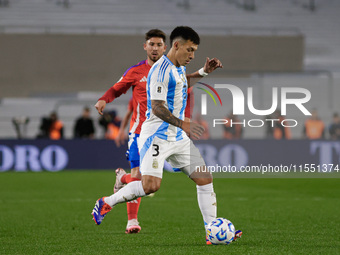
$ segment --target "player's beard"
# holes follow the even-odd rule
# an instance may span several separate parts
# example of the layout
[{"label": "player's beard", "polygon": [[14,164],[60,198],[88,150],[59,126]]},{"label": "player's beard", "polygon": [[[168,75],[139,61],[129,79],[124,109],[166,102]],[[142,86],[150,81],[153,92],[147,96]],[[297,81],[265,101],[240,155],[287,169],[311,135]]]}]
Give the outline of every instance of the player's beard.
[{"label": "player's beard", "polygon": [[149,57],[152,61],[156,62],[157,61],[161,58],[162,55],[161,54],[155,55],[150,54]]}]

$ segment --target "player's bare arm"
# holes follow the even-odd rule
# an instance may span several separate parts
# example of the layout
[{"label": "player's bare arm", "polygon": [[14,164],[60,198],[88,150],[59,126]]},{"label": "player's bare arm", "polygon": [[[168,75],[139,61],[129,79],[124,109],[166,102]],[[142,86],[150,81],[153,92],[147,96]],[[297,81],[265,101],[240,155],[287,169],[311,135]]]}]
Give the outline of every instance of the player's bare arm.
[{"label": "player's bare arm", "polygon": [[193,85],[199,81],[200,79],[204,77],[218,68],[223,68],[223,66],[220,60],[216,58],[210,59],[207,57],[202,71],[201,69],[191,74],[188,74],[187,77],[189,87]]},{"label": "player's bare arm", "polygon": [[106,104],[111,102],[115,99],[119,97],[124,93],[125,94],[129,89],[132,86],[134,79],[129,77],[135,73],[130,69],[130,72],[129,72],[116,83],[105,92],[104,94],[98,101],[95,105],[95,107],[100,115],[103,115],[103,110],[105,109],[106,105]]},{"label": "player's bare arm", "polygon": [[204,127],[194,122],[184,121],[174,116],[164,105],[165,102],[161,100],[151,100],[152,111],[156,116],[170,124],[180,128],[192,137],[193,137],[198,140],[201,135],[202,135],[204,131]]},{"label": "player's bare arm", "polygon": [[115,140],[116,146],[119,147],[124,144],[126,139],[127,139],[127,134],[126,136],[125,130],[130,119],[132,114],[133,114],[133,111],[129,110],[124,117],[121,123],[119,131]]},{"label": "player's bare arm", "polygon": [[183,121],[173,115],[164,105],[165,102],[161,100],[151,100],[151,104],[153,113],[158,117],[164,121],[165,121],[170,124],[180,128],[182,128],[182,125]]}]

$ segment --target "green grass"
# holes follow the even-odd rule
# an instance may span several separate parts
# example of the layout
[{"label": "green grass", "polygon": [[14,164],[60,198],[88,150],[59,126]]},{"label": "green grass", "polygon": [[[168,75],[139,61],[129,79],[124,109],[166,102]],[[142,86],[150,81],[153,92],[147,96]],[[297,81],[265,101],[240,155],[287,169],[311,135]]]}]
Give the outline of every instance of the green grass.
[{"label": "green grass", "polygon": [[142,228],[141,234],[127,236],[124,232],[127,218],[125,204],[117,205],[106,217],[100,226],[96,226],[91,219],[91,211],[97,198],[111,194],[114,178],[113,171],[89,171],[69,172],[65,171],[57,173],[0,173],[0,254],[340,254],[340,179],[215,179],[214,184],[218,202],[218,216],[230,219],[238,229],[242,229],[244,233],[242,239],[227,246],[206,246],[204,229],[196,198],[196,189],[192,182],[185,175],[165,173],[161,189],[153,198],[143,198],[140,209],[139,218]]}]

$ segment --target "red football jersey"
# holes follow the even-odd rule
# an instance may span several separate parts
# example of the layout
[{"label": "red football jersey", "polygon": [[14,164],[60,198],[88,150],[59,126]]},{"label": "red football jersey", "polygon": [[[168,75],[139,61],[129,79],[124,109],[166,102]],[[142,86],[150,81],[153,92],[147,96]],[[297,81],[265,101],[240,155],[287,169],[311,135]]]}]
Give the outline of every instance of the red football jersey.
[{"label": "red football jersey", "polygon": [[[141,126],[146,119],[147,101],[146,87],[148,74],[151,67],[147,62],[147,60],[145,60],[129,68],[123,75],[120,80],[109,89],[105,93],[99,100],[103,100],[107,103],[111,102],[122,94],[127,92],[131,86],[133,90],[132,103],[133,114],[130,123],[130,133],[140,134]],[[190,116],[192,111],[193,105],[190,110],[190,103],[188,102],[185,114],[186,118]]]},{"label": "red football jersey", "polygon": [[128,104],[127,110],[129,111],[133,111],[133,97],[131,97]]},{"label": "red football jersey", "polygon": [[192,119],[192,115],[194,107],[195,102],[194,100],[194,96],[193,87],[190,87],[188,90],[187,104],[185,110],[185,117],[191,119]]},{"label": "red football jersey", "polygon": [[147,109],[147,99],[146,90],[147,76],[151,67],[145,60],[129,68],[123,75],[120,80],[109,89],[99,100],[105,100],[107,104],[111,102],[125,92],[126,93],[131,86],[133,90],[132,104],[133,106],[133,111],[132,118],[130,124],[130,132],[138,134],[140,133],[141,126],[145,119],[146,118],[145,113]]}]

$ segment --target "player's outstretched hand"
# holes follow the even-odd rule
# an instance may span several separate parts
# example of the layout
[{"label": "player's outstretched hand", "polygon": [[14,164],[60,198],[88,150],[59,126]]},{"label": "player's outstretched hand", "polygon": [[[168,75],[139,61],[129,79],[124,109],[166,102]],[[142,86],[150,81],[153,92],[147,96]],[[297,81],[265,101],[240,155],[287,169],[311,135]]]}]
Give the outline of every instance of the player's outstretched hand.
[{"label": "player's outstretched hand", "polygon": [[223,68],[223,66],[220,60],[216,58],[211,59],[210,60],[208,56],[206,59],[206,61],[204,67],[203,67],[205,72],[207,73],[211,73],[212,72],[216,69],[219,68]]},{"label": "player's outstretched hand", "polygon": [[103,100],[99,100],[95,105],[95,107],[100,115],[103,115],[103,110],[104,110],[106,105],[106,101]]},{"label": "player's outstretched hand", "polygon": [[190,138],[192,138],[196,140],[200,138],[200,137],[203,133],[205,130],[203,126],[199,124],[194,122],[190,122],[184,121],[182,125],[182,129],[188,134]]}]

